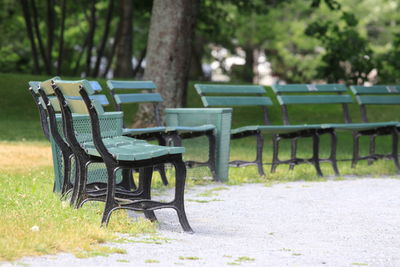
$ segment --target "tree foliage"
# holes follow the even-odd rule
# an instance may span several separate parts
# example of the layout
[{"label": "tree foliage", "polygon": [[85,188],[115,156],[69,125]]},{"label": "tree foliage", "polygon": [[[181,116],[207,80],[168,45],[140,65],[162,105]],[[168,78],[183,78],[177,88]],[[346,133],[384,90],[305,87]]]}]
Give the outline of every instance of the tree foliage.
[{"label": "tree foliage", "polygon": [[343,22],[342,24],[331,21],[316,21],[310,24],[305,33],[320,40],[323,46],[324,50],[322,58],[322,63],[317,69],[317,77],[328,82],[336,82],[343,81],[349,84],[362,84],[368,80],[368,75],[374,67],[373,57],[373,53],[368,43],[368,40],[360,36],[356,29],[358,21],[352,13],[343,12],[339,22]]}]

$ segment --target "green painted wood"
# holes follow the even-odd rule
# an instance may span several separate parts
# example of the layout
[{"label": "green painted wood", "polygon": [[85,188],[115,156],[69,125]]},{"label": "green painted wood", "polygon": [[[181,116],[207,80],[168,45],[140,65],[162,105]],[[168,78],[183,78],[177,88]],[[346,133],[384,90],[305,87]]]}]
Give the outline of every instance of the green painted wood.
[{"label": "green painted wood", "polygon": [[395,105],[400,104],[400,95],[382,96],[375,95],[373,96],[363,96],[357,95],[359,96],[356,96],[357,103],[367,105],[367,104],[384,105]]},{"label": "green painted wood", "polygon": [[41,82],[40,83],[40,87],[44,90],[47,95],[52,95],[54,94],[54,90],[53,90],[51,85],[53,80],[54,81],[60,80],[60,77],[56,76],[48,80]]},{"label": "green painted wood", "polygon": [[265,94],[265,88],[261,86],[257,85],[233,85],[201,84],[195,84],[194,86],[199,95],[216,94]]},{"label": "green painted wood", "polygon": [[61,110],[58,99],[54,96],[50,96],[49,99],[51,105],[55,111],[56,112],[61,112]]},{"label": "green painted wood", "polygon": [[354,131],[358,131],[374,129],[385,127],[397,126],[398,122],[373,122],[371,123],[341,123],[325,124],[323,125],[327,128],[334,128],[340,130]]},{"label": "green painted wood", "polygon": [[[102,139],[102,140],[104,144],[107,148],[115,147],[119,147],[127,145],[129,145],[146,144],[147,142],[146,141],[124,136],[119,136],[111,138],[106,138]],[[85,148],[91,148],[96,149],[95,145],[93,141],[87,141],[89,142],[85,142],[81,145]]]},{"label": "green painted wood", "polygon": [[274,84],[276,85],[272,85],[272,88],[275,93],[298,93],[302,92],[306,93],[317,92],[347,92],[347,88],[345,85],[341,84],[286,84],[288,85]]},{"label": "green painted wood", "polygon": [[[83,100],[75,99],[66,99],[68,104],[68,105],[73,113],[82,114],[88,114],[88,111],[86,105]],[[99,115],[104,113],[105,112],[100,103],[99,104],[96,100],[92,100],[92,104],[95,108],[96,110]]]},{"label": "green painted wood", "polygon": [[166,131],[168,132],[175,131],[179,131],[180,133],[185,132],[203,132],[211,130],[215,130],[216,127],[214,125],[210,124],[204,124],[206,125],[196,126],[171,126],[167,127]]},{"label": "green painted wood", "polygon": [[157,127],[139,128],[124,128],[123,130],[123,134],[125,135],[136,134],[134,135],[145,133],[163,132],[166,132],[166,127],[165,127],[159,126],[161,127]]},{"label": "green painted wood", "polygon": [[40,87],[40,82],[38,81],[29,81],[29,83],[28,83],[30,87],[31,87],[34,92],[38,93],[39,85]]},{"label": "green painted wood", "polygon": [[[137,143],[118,145],[112,144],[110,141],[106,146],[108,151],[118,160],[125,160],[129,161],[136,160],[143,160],[170,154],[180,154],[185,152],[184,147],[170,147],[154,145],[147,143]],[[99,156],[98,151],[94,148],[90,147],[86,147],[85,150],[91,155]]]},{"label": "green painted wood", "polygon": [[162,102],[163,100],[160,94],[158,93],[148,93],[142,94],[136,93],[138,94],[115,94],[114,96],[116,103],[120,104],[129,103],[134,103],[153,102]]},{"label": "green painted wood", "polygon": [[303,125],[253,125],[232,129],[231,133],[234,134],[251,131],[261,131],[265,133],[274,134],[292,133],[302,131],[302,130],[319,129],[323,128],[322,124],[305,124]]},{"label": "green painted wood", "polygon": [[[89,99],[95,100],[103,106],[105,106],[109,105],[109,102],[106,96],[106,95],[101,94],[98,94],[89,96],[91,98]],[[81,100],[83,99],[79,96],[66,96],[67,99]]]},{"label": "green painted wood", "polygon": [[102,88],[99,82],[97,81],[89,81],[89,82],[91,86],[94,91],[98,92],[102,91]]},{"label": "green painted wood", "polygon": [[215,106],[267,106],[272,105],[272,101],[267,97],[263,97],[259,96],[260,97],[242,96],[202,96],[201,98],[204,106],[206,107]]},{"label": "green painted wood", "polygon": [[356,95],[376,94],[400,94],[400,86],[392,85],[376,85],[374,86],[352,86],[350,87],[352,92]]},{"label": "green painted wood", "polygon": [[98,95],[94,95],[90,96],[90,99],[95,100],[103,106],[105,106],[109,105],[109,102],[106,96],[107,95],[100,94],[96,94]]},{"label": "green painted wood", "polygon": [[80,96],[79,89],[80,91],[80,86],[84,86],[83,87],[89,95],[93,95],[95,92],[92,88],[90,82],[86,80],[74,81],[56,80],[55,82],[56,84],[60,89],[62,93],[66,96]]},{"label": "green painted wood", "polygon": [[152,90],[156,89],[156,85],[151,81],[121,81],[113,80],[109,80],[106,82],[108,87],[110,90],[123,89],[140,89],[138,90],[144,89],[148,89]]},{"label": "green painted wood", "polygon": [[[232,109],[228,108],[166,108],[164,111],[165,114],[171,113],[175,114],[179,113],[188,114],[195,114],[201,110],[201,114],[214,114],[227,113],[231,113],[232,111]],[[193,120],[191,120],[192,122],[193,124]],[[209,115],[212,116],[214,115]]]},{"label": "green painted wood", "polygon": [[277,98],[280,105],[302,104],[346,104],[353,103],[352,97],[349,95],[296,95],[284,96],[278,95]]}]

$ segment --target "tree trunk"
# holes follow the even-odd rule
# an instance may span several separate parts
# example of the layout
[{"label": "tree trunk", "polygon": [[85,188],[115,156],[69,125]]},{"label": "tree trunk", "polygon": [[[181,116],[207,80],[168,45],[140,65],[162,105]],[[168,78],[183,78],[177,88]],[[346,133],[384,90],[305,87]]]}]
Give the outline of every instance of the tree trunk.
[{"label": "tree trunk", "polygon": [[107,58],[107,65],[103,74],[102,77],[106,77],[112,65],[112,64],[115,54],[118,42],[119,42],[120,35],[121,29],[119,26],[121,22],[119,22],[117,30],[115,34],[114,42],[113,42],[111,50]]},{"label": "tree trunk", "polygon": [[133,77],[132,55],[133,39],[133,24],[132,26],[133,18],[133,0],[121,0],[120,11],[120,22],[119,26],[121,30],[117,45],[116,50],[116,61],[117,59],[114,75],[116,77],[122,78],[126,78]]},{"label": "tree trunk", "polygon": [[45,68],[46,73],[48,74],[51,72],[50,67],[49,59],[47,57],[46,51],[43,43],[41,33],[39,27],[38,17],[39,17],[37,10],[36,5],[34,0],[32,0],[31,3],[32,3],[33,19],[34,27],[36,36],[38,43],[39,49]]},{"label": "tree trunk", "polygon": [[64,58],[64,34],[65,24],[66,4],[66,0],[62,0],[61,5],[61,24],[59,40],[59,48],[57,64],[57,75],[61,75],[63,58]]},{"label": "tree trunk", "polygon": [[144,59],[146,55],[146,48],[144,48],[141,53],[138,61],[133,72],[133,77],[137,77],[138,73],[140,72],[142,68],[141,66]]},{"label": "tree trunk", "polygon": [[246,47],[244,48],[245,52],[245,66],[242,79],[243,78],[245,82],[253,82],[254,74],[254,49],[251,47]]},{"label": "tree trunk", "polygon": [[47,74],[51,75],[52,73],[52,53],[55,36],[55,9],[54,11],[55,1],[53,0],[47,0],[47,58],[49,66],[48,73]]},{"label": "tree trunk", "polygon": [[[146,67],[144,75],[144,79],[150,80],[154,81],[164,100],[161,108],[169,108],[181,106],[183,93],[187,86],[190,67],[191,49],[191,45],[197,13],[199,6],[199,0],[154,0],[147,48]],[[140,105],[134,124],[135,127],[154,124],[154,114],[151,105]]]},{"label": "tree trunk", "polygon": [[86,77],[90,76],[91,72],[91,61],[94,38],[94,35],[96,27],[96,10],[95,3],[96,5],[96,0],[92,0],[90,11],[90,16],[88,38],[87,48],[86,61],[86,72],[85,70]]},{"label": "tree trunk", "polygon": [[39,65],[37,50],[35,41],[32,28],[31,16],[30,14],[28,2],[27,0],[20,0],[21,6],[22,6],[23,16],[24,18],[27,31],[28,37],[30,41],[33,58],[34,64],[33,74],[37,74],[40,72]]},{"label": "tree trunk", "polygon": [[205,42],[204,38],[196,34],[192,43],[191,61],[190,70],[190,74],[189,76],[191,80],[203,80],[205,79],[205,75],[203,71],[202,64],[202,60],[204,53],[204,48]]},{"label": "tree trunk", "polygon": [[101,62],[104,52],[110,29],[110,28],[114,6],[114,0],[110,0],[108,8],[108,11],[105,23],[105,27],[103,36],[101,42],[101,43],[97,51],[97,59],[95,65],[95,67],[92,74],[93,77],[97,77],[99,75],[99,71]]}]

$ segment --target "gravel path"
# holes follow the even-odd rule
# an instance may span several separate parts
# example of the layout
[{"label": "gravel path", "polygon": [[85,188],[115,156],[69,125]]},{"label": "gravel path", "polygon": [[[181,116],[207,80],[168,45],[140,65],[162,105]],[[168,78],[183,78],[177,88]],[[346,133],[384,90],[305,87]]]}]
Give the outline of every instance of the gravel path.
[{"label": "gravel path", "polygon": [[182,233],[175,212],[166,210],[156,212],[160,222],[160,232],[154,241],[147,236],[137,238],[131,243],[113,245],[127,250],[128,254],[114,254],[107,257],[94,257],[86,259],[78,259],[68,254],[22,259],[19,263],[35,266],[172,266],[180,265],[189,266],[227,266],[231,265],[254,266],[400,266],[400,180],[379,178],[321,182],[299,182],[280,184],[269,187],[259,184],[250,184],[238,186],[212,185],[195,187],[186,193],[186,207],[189,221],[195,232],[193,235]]}]

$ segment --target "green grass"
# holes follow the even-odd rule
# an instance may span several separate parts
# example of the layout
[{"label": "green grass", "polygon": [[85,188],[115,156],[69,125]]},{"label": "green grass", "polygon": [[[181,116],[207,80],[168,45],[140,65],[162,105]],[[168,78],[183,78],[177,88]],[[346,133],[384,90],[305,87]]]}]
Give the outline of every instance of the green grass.
[{"label": "green grass", "polygon": [[103,205],[98,203],[91,203],[78,210],[71,208],[68,203],[60,201],[57,194],[52,193],[52,178],[53,172],[51,167],[41,167],[37,169],[23,171],[0,171],[0,211],[2,215],[0,222],[0,261],[17,259],[22,256],[48,254],[56,253],[61,251],[74,253],[79,257],[84,257],[124,252],[97,245],[109,241],[117,240],[116,232],[124,232],[132,235],[145,232],[155,232],[155,225],[143,220],[132,222],[124,211],[113,214],[109,228],[100,228],[100,223]]},{"label": "green grass", "polygon": [[[103,255],[117,251],[97,246],[107,241],[118,240],[115,233],[120,232],[135,234],[143,232],[154,232],[156,226],[145,221],[131,223],[124,212],[118,212],[112,216],[110,226],[106,229],[99,227],[103,204],[85,205],[83,209],[75,210],[59,200],[58,195],[52,193],[53,175],[50,157],[43,156],[39,159],[36,153],[41,150],[43,155],[49,154],[49,145],[41,130],[38,113],[28,90],[28,80],[44,80],[51,77],[13,74],[0,74],[0,104],[2,108],[0,115],[0,143],[2,152],[0,156],[0,211],[2,215],[0,222],[0,260],[11,260],[30,255],[50,254],[64,251],[86,256]],[[313,181],[324,181],[325,178],[318,178],[312,165],[297,166],[294,171],[289,172],[287,166],[280,166],[274,174],[269,173],[269,165],[264,165],[267,177],[259,177],[256,167],[230,168],[228,185],[259,182],[268,186],[275,183],[300,180]],[[301,122],[341,122],[340,107],[325,107],[309,105],[289,110],[292,123]],[[360,162],[357,168],[351,169],[349,161],[340,161],[338,166],[343,176],[395,176],[395,169],[391,161],[381,160],[369,167],[366,162]],[[255,156],[255,138],[246,138],[231,142],[231,159],[253,160]],[[262,123],[261,109],[257,108],[238,108],[233,115],[233,127]],[[207,138],[197,138],[183,143],[187,149],[185,158],[205,160],[207,156]],[[400,107],[380,107],[370,109],[370,121],[396,120],[395,114],[400,114]],[[339,160],[351,159],[352,143],[351,134],[340,132],[337,155]],[[188,169],[187,187],[211,182],[203,177],[212,177],[207,168]],[[311,157],[311,140],[300,140],[298,157]],[[203,107],[191,84],[188,94],[188,103],[190,107]],[[263,156],[264,162],[271,162],[272,145],[270,137],[266,135]],[[274,105],[270,110],[272,123],[282,124],[279,105]],[[379,138],[378,145],[381,152],[390,151],[390,138]],[[135,107],[126,106],[125,119],[128,125],[132,122]],[[289,158],[290,143],[284,142],[281,151],[281,159]],[[327,136],[321,139],[322,154],[326,157],[329,153]],[[355,122],[360,120],[358,105],[351,105],[350,109]],[[333,171],[329,163],[322,163],[322,169],[325,175],[332,176]],[[164,189],[156,173],[154,183],[155,188]],[[169,189],[174,185],[173,171],[169,169],[168,174],[170,182]],[[361,143],[362,151],[367,152],[368,139],[364,138]],[[204,193],[209,197],[219,192],[215,190]],[[27,156],[24,149],[31,149],[31,157]],[[104,79],[98,79],[102,86],[106,88]],[[74,77],[62,77],[70,80]],[[267,92],[271,96],[271,89]],[[212,199],[204,201],[218,201]]]}]

